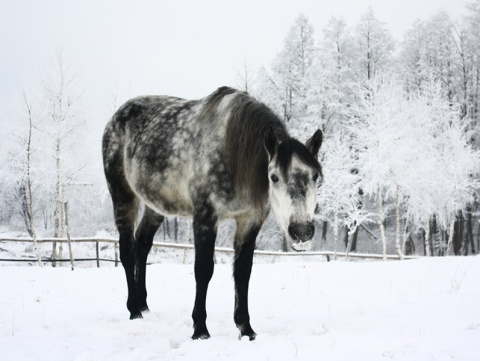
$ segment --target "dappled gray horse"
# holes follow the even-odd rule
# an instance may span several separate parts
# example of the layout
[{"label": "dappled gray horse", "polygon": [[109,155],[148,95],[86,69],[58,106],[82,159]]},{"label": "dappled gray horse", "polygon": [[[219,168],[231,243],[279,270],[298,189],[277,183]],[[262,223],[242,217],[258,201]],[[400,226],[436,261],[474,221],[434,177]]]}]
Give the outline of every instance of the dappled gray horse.
[{"label": "dappled gray horse", "polygon": [[[222,87],[201,100],[188,100],[165,96],[149,96],[132,99],[120,107],[106,127],[103,138],[103,155],[105,175],[112,198],[116,225],[120,236],[120,256],[126,275],[128,287],[127,306],[131,319],[142,317],[142,312],[148,310],[145,280],[147,256],[151,248],[154,235],[166,215],[193,217],[196,293],[192,316],[194,324],[193,340],[208,338],[205,303],[208,285],[214,270],[213,252],[219,221],[233,218],[236,222],[234,267],[235,297],[234,320],[242,335],[253,340],[256,335],[250,324],[248,308],[248,289],[256,237],[270,209],[283,229],[293,250],[306,250],[314,235],[313,213],[316,203],[317,182],[322,178],[322,171],[317,156],[322,140],[322,133],[318,129],[305,145],[290,137],[284,125],[270,109],[247,94],[227,87]],[[140,201],[145,205],[142,219],[135,230]]]}]

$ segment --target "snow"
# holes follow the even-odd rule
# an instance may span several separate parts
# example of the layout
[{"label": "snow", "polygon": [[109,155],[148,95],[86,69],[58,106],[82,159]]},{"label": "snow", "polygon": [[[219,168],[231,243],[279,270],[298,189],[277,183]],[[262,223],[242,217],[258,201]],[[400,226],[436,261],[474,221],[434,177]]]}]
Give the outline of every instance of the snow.
[{"label": "snow", "polygon": [[480,286],[480,257],[472,257],[427,258],[416,260],[379,262],[316,262],[303,263],[296,261],[254,265],[250,290],[250,310],[252,325],[258,336],[255,341],[239,340],[233,321],[233,284],[230,265],[217,264],[207,300],[208,325],[212,338],[204,341],[192,341],[191,311],[194,299],[193,265],[157,264],[148,267],[149,304],[152,311],[142,320],[129,321],[126,306],[126,285],[123,269],[114,267],[79,269],[0,266],[0,348],[3,360],[70,360],[81,361],[104,360],[340,360],[477,360],[480,335]]}]

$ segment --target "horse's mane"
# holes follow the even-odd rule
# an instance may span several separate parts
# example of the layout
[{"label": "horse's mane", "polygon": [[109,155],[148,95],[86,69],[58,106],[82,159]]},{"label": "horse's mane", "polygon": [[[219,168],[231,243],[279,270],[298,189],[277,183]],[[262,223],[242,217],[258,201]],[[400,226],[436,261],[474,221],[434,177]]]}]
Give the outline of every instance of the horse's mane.
[{"label": "horse's mane", "polygon": [[302,143],[295,139],[290,137],[284,124],[275,113],[264,104],[258,101],[247,93],[227,87],[222,87],[207,97],[203,117],[218,116],[219,106],[229,116],[226,129],[224,151],[226,164],[230,175],[234,183],[237,194],[242,200],[252,202],[259,216],[266,217],[267,213],[269,184],[268,175],[268,155],[265,146],[265,138],[268,133],[273,132],[279,143],[277,151],[277,164],[285,175],[289,170],[293,154],[297,155],[301,161],[321,172],[321,167],[318,161]]},{"label": "horse's mane", "polygon": [[281,121],[267,106],[245,93],[226,88],[221,88],[217,91],[216,96],[236,93],[234,97],[229,101],[228,108],[230,114],[226,130],[225,147],[225,153],[227,166],[235,184],[236,190],[241,198],[252,202],[260,216],[266,217],[269,185],[268,176],[268,156],[264,144],[266,132],[273,131],[280,142],[290,139],[287,130]]}]

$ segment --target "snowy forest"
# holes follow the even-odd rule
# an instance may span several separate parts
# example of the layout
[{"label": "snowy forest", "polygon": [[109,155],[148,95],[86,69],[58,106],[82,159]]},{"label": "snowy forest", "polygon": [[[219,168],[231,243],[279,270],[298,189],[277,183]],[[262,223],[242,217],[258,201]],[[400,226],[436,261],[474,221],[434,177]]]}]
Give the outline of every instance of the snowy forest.
[{"label": "snowy forest", "polygon": [[[320,153],[325,182],[318,187],[315,250],[411,254],[433,256],[475,254],[480,248],[479,198],[480,178],[480,0],[469,3],[466,17],[455,21],[443,11],[428,19],[418,19],[399,41],[394,40],[386,24],[369,8],[356,24],[348,24],[341,18],[333,18],[317,33],[307,14],[299,15],[284,38],[284,46],[269,64],[257,68],[246,60],[236,70],[235,86],[250,93],[273,109],[286,124],[291,134],[304,141],[317,127],[324,131],[324,142]],[[0,231],[22,235],[64,237],[66,220],[73,236],[115,235],[111,202],[103,174],[99,144],[91,145],[92,139],[101,139],[101,134],[90,136],[100,128],[90,126],[82,113],[82,93],[76,84],[78,73],[74,63],[66,62],[61,50],[54,55],[36,91],[27,91],[19,95],[12,130],[0,144],[0,171],[3,177],[0,192]],[[191,241],[189,220],[171,218],[163,224],[157,235],[158,239],[182,243]],[[284,241],[274,222],[269,217],[257,242],[258,249],[284,250]],[[219,233],[217,246],[231,245],[230,227],[228,223]],[[114,97],[103,101],[113,111],[121,103]]]}]

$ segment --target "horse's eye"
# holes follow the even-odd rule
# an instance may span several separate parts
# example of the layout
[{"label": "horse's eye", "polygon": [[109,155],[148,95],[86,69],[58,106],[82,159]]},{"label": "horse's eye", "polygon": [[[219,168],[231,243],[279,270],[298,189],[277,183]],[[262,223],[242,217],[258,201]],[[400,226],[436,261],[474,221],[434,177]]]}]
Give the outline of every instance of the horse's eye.
[{"label": "horse's eye", "polygon": [[316,182],[317,182],[319,175],[320,174],[316,173],[313,175],[313,181]]},{"label": "horse's eye", "polygon": [[279,180],[278,176],[274,174],[273,173],[270,177],[270,178],[273,183],[277,183]]}]

